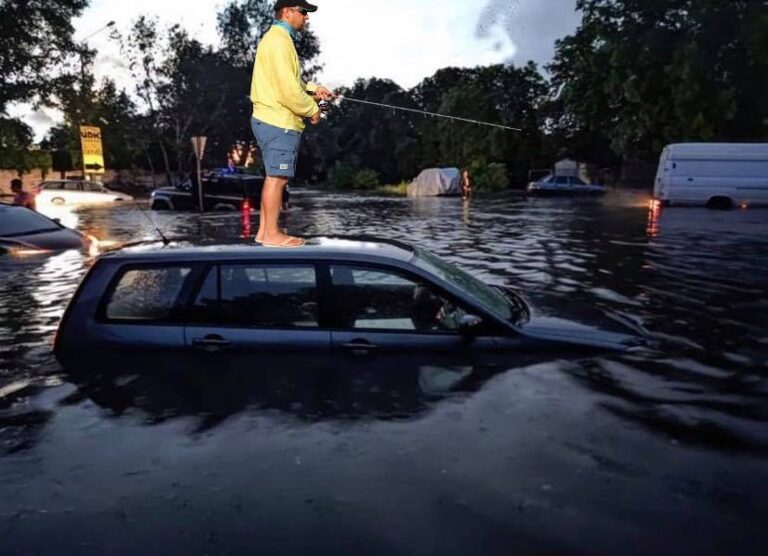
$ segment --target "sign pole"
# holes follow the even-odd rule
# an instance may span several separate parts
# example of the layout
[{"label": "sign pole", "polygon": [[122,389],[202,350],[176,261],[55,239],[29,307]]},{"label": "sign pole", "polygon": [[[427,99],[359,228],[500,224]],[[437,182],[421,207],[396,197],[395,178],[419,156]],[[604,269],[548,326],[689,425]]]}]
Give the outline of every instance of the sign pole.
[{"label": "sign pole", "polygon": [[191,138],[193,148],[196,158],[196,171],[198,190],[198,194],[199,208],[201,213],[204,212],[204,203],[203,186],[201,176],[201,161],[203,157],[207,139],[207,137],[201,136],[196,136]]},{"label": "sign pole", "polygon": [[199,201],[200,213],[204,212],[204,206],[203,187],[201,179],[201,162],[200,158],[196,158],[196,167],[198,190]]}]

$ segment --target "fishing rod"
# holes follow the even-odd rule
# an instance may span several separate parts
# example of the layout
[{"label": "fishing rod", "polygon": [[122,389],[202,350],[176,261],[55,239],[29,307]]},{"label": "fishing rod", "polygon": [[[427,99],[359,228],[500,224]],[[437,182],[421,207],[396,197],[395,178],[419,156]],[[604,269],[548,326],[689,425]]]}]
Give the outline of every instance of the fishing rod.
[{"label": "fishing rod", "polygon": [[357,99],[346,96],[338,95],[339,102],[345,101],[349,101],[361,104],[374,106],[388,109],[420,114],[425,116],[441,118],[477,125],[487,126],[509,131],[522,132],[522,129],[494,123],[459,117],[430,112],[422,110],[397,106],[381,103]]}]

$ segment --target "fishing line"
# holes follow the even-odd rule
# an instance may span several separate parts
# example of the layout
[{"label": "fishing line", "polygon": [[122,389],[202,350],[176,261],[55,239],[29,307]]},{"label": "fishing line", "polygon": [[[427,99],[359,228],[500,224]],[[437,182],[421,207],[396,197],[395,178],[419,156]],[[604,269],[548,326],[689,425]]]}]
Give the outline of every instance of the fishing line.
[{"label": "fishing line", "polygon": [[417,109],[409,108],[370,101],[362,100],[340,95],[338,98],[340,102],[347,101],[384,108],[389,109],[394,111],[398,110],[406,112],[415,113],[427,116],[447,119],[477,125],[487,126],[510,131],[522,132],[522,129],[498,124],[471,119],[435,113]]}]

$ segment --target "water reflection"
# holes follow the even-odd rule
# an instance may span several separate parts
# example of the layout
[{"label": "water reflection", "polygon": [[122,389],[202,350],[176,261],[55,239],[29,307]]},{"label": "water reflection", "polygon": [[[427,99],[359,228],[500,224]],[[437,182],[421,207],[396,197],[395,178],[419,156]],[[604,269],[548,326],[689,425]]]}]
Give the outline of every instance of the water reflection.
[{"label": "water reflection", "polygon": [[78,404],[87,399],[118,417],[129,412],[135,416],[137,410],[143,414],[145,423],[155,424],[182,417],[195,418],[194,432],[212,429],[231,417],[244,413],[280,412],[295,418],[310,422],[356,420],[405,420],[417,418],[446,396],[465,395],[476,390],[495,373],[491,369],[469,366],[422,366],[418,368],[392,369],[386,373],[371,373],[364,370],[352,376],[341,368],[318,373],[316,369],[305,369],[300,361],[274,358],[269,364],[256,369],[208,368],[201,366],[171,369],[168,365],[148,366],[146,359],[132,363],[123,358],[119,367],[109,365],[110,371],[68,370],[65,376],[78,388],[61,403]]}]

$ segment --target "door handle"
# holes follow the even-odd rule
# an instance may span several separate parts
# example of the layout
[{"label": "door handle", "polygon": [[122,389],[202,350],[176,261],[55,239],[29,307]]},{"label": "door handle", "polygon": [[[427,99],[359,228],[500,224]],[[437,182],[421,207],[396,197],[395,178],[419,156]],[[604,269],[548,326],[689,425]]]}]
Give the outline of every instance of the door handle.
[{"label": "door handle", "polygon": [[379,349],[379,346],[370,343],[365,341],[351,341],[353,342],[345,343],[341,344],[341,347],[354,353],[363,353],[375,351]]},{"label": "door handle", "polygon": [[209,351],[218,351],[231,345],[231,343],[220,336],[211,335],[213,336],[207,336],[203,338],[199,338],[193,339],[192,344],[195,348],[203,349]]}]

